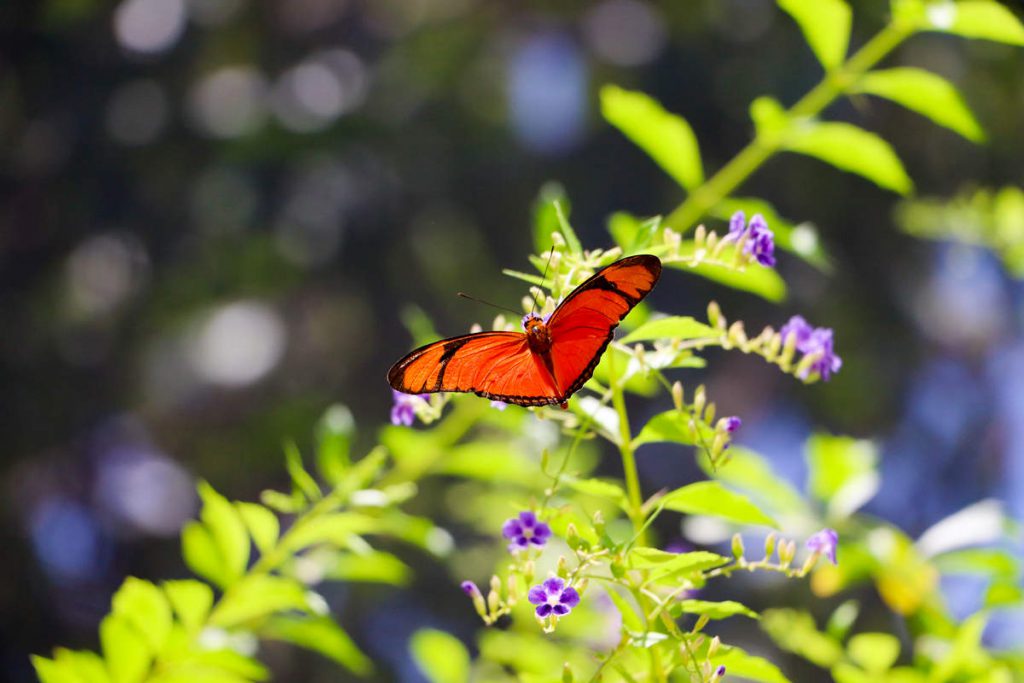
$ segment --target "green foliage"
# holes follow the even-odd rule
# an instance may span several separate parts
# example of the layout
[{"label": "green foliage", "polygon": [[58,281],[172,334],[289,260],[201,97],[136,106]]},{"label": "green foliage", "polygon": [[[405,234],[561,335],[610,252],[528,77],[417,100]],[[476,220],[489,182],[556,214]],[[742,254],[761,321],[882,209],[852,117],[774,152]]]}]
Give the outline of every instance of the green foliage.
[{"label": "green foliage", "polygon": [[816,158],[842,170],[860,175],[882,187],[903,194],[908,194],[913,188],[913,184],[891,146],[879,136],[851,124],[835,122],[822,122],[809,124],[789,137],[785,145],[786,150]]},{"label": "green foliage", "polygon": [[779,0],[778,5],[794,18],[818,59],[828,72],[837,68],[845,58],[849,41],[852,17],[852,13],[845,0]]},{"label": "green foliage", "polygon": [[713,516],[740,524],[757,524],[778,527],[778,523],[759,509],[756,505],[743,495],[730,491],[715,480],[690,484],[669,493],[662,499],[661,504],[664,508],[690,514]]},{"label": "green foliage", "polygon": [[458,639],[444,632],[431,629],[422,629],[415,633],[410,642],[410,648],[414,659],[420,669],[431,683],[463,683],[469,680],[470,660],[468,652]]}]

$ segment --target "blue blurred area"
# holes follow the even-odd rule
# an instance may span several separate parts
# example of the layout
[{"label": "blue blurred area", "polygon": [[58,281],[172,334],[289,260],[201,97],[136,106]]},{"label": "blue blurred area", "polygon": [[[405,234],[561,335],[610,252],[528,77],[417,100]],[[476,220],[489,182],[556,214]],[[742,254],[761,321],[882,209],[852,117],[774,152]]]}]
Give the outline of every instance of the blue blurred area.
[{"label": "blue blurred area", "polygon": [[[613,209],[663,215],[683,199],[681,189],[599,118],[595,90],[606,82],[647,91],[692,123],[711,171],[732,157],[749,138],[748,102],[770,92],[789,104],[820,78],[819,67],[791,24],[766,1],[503,3],[474,0],[271,0],[40,1],[0,5],[0,336],[3,533],[7,543],[0,584],[0,630],[12,680],[31,680],[24,657],[63,644],[96,647],[96,625],[125,575],[162,579],[184,575],[175,534],[195,512],[194,481],[203,477],[232,497],[251,499],[284,480],[279,447],[284,438],[307,439],[316,418],[333,401],[350,404],[361,426],[359,448],[369,447],[391,404],[384,371],[412,343],[400,317],[407,303],[422,307],[442,334],[457,334],[493,314],[453,297],[459,289],[514,306],[524,292],[500,267],[529,268],[531,205],[543,182],[557,179],[570,191],[575,227],[589,248],[610,244],[603,223]],[[804,387],[748,359],[716,356],[708,372],[683,378],[689,387],[705,380],[722,410],[745,419],[740,442],[767,455],[786,478],[804,484],[803,441],[816,429],[876,439],[882,447],[883,490],[868,508],[916,534],[968,503],[995,496],[1024,519],[1024,291],[981,249],[919,242],[897,233],[891,216],[895,196],[807,159],[781,156],[749,181],[742,193],[767,197],[788,217],[815,222],[839,267],[831,277],[783,256],[779,268],[792,284],[792,299],[779,308],[677,272],[667,273],[651,298],[662,311],[697,316],[714,296],[733,319],[778,326],[796,312],[834,330],[844,368],[828,386]],[[970,182],[997,184],[1024,173],[1024,139],[1019,135],[1024,55],[1001,46],[929,36],[914,40],[892,60],[939,69],[959,85],[992,136],[989,147],[972,146],[904,111],[875,101],[837,104],[828,117],[856,121],[892,140],[923,193],[945,195]],[[417,626],[438,625],[469,638],[475,623],[439,566],[429,565],[404,597],[382,599],[379,589],[343,595],[358,641],[384,664],[383,680],[419,680],[403,643]],[[687,453],[650,450],[641,463],[648,491],[698,475]],[[279,680],[338,680],[331,663],[298,655],[272,662]],[[857,45],[879,27],[886,3],[863,3],[854,33]],[[950,583],[951,608],[964,615],[978,603],[976,586]],[[1020,642],[1020,619],[1004,616],[991,635],[998,643]],[[445,515],[438,495],[422,504]]]}]

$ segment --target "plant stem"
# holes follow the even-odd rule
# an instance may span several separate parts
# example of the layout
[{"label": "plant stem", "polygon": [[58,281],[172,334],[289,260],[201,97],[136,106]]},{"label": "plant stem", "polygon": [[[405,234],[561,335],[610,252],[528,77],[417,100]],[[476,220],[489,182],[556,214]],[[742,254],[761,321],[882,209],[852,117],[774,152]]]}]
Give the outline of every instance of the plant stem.
[{"label": "plant stem", "polygon": [[618,417],[619,427],[619,446],[623,467],[630,510],[630,517],[637,532],[640,536],[637,543],[644,545],[643,532],[642,494],[640,487],[627,411],[626,410],[623,388],[618,378],[616,367],[615,353],[614,350],[608,354],[609,364],[609,382],[613,405]]},{"label": "plant stem", "polygon": [[[686,200],[666,218],[665,224],[681,231],[689,230],[711,209],[729,195],[768,159],[782,149],[788,130],[767,137],[761,133],[756,134],[753,140],[711,178],[691,193]],[[886,26],[859,50],[840,68],[829,74],[786,112],[790,131],[798,120],[816,116],[857,82],[863,74],[876,64],[914,32],[913,27],[894,22]]]}]

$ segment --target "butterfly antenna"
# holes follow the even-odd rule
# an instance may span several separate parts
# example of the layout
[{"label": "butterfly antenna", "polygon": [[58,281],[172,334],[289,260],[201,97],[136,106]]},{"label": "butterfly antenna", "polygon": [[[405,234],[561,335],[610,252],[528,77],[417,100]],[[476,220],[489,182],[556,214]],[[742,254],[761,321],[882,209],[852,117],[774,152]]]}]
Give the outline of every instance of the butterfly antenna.
[{"label": "butterfly antenna", "polygon": [[[546,274],[548,271],[555,249],[554,244],[550,250],[542,276],[542,285],[546,278]],[[534,301],[534,305],[530,315],[535,314],[539,304],[537,297],[531,287],[531,295]]]},{"label": "butterfly antenna", "polygon": [[497,309],[509,312],[517,316],[521,316],[521,312],[519,312],[510,308],[503,306],[472,296],[460,291],[457,294],[459,297],[474,301],[478,303],[493,307]]}]

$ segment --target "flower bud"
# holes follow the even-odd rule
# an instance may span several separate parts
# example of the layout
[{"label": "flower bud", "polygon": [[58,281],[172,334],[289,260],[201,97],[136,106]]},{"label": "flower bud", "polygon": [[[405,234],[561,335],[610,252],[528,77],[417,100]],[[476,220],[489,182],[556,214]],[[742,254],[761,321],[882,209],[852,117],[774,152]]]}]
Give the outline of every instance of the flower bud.
[{"label": "flower bud", "polygon": [[574,677],[569,663],[565,662],[563,665],[562,678],[562,683],[573,683]]},{"label": "flower bud", "polygon": [[487,604],[489,613],[493,614],[500,608],[500,597],[499,592],[493,589],[489,591],[487,598]]},{"label": "flower bud", "polygon": [[531,584],[533,580],[535,573],[535,563],[532,559],[525,562],[522,569],[522,574],[526,583]]},{"label": "flower bud", "polygon": [[709,658],[714,656],[719,649],[721,644],[720,638],[716,634],[711,640],[708,647],[707,656]]},{"label": "flower bud", "polygon": [[567,526],[566,531],[566,541],[569,547],[573,550],[579,549],[581,544],[579,535],[574,523],[570,522]]},{"label": "flower bud", "polygon": [[693,632],[696,633],[702,631],[704,627],[709,623],[710,617],[706,614],[701,614],[698,618],[693,628]]},{"label": "flower bud", "polygon": [[795,543],[792,541],[786,541],[784,540],[779,543],[778,552],[780,564],[784,567],[788,567],[791,563],[795,555]]},{"label": "flower bud", "polygon": [[671,391],[674,407],[678,410],[682,410],[684,399],[684,391],[681,382],[677,381],[672,385]]},{"label": "flower bud", "polygon": [[567,245],[564,238],[560,232],[556,230],[552,232],[551,237],[552,244],[554,249],[559,249]]},{"label": "flower bud", "polygon": [[719,665],[715,671],[714,676],[714,680],[718,680],[724,677],[727,668],[723,665]]},{"label": "flower bud", "polygon": [[560,556],[557,563],[557,567],[556,572],[558,577],[563,578],[563,579],[568,578],[569,572],[567,562],[565,556]]},{"label": "flower bud", "polygon": [[774,552],[776,544],[777,537],[775,532],[770,532],[766,538],[764,547],[765,555],[766,559],[770,558]]},{"label": "flower bud", "polygon": [[719,305],[715,301],[711,301],[708,305],[707,310],[708,321],[710,326],[713,327],[722,329],[725,325]]},{"label": "flower bud", "polygon": [[700,385],[696,390],[693,403],[693,412],[696,417],[702,416],[701,415],[706,403],[706,394],[704,385]]},{"label": "flower bud", "polygon": [[744,545],[740,533],[733,534],[731,546],[732,552],[735,559],[739,559],[743,557],[744,553]]},{"label": "flower bud", "polygon": [[783,341],[782,352],[779,358],[779,364],[786,368],[791,363],[795,352],[797,340],[797,335],[795,331],[792,331],[788,333]]},{"label": "flower bud", "polygon": [[783,341],[781,336],[773,331],[771,327],[766,327],[765,332],[767,340],[767,344],[765,352],[765,357],[770,361],[775,360],[781,350]]},{"label": "flower bud", "polygon": [[714,402],[710,402],[706,407],[704,415],[704,419],[706,423],[711,424],[714,422],[716,411],[716,406]]},{"label": "flower bud", "polygon": [[716,232],[712,231],[707,236],[705,244],[706,249],[714,255],[717,255],[722,245]]},{"label": "flower bud", "polygon": [[518,582],[514,574],[509,574],[507,581],[507,592],[508,602],[513,603],[518,600]]},{"label": "flower bud", "polygon": [[477,613],[482,617],[486,617],[487,612],[483,596],[475,583],[467,580],[462,582],[461,587],[464,593],[471,598],[474,607]]},{"label": "flower bud", "polygon": [[737,346],[744,347],[748,341],[742,321],[735,321],[728,329],[728,335],[731,342]]},{"label": "flower bud", "polygon": [[801,379],[807,379],[812,367],[818,363],[822,358],[824,354],[820,352],[816,352],[810,354],[804,355],[797,366],[794,374]]},{"label": "flower bud", "polygon": [[707,231],[704,225],[700,223],[697,227],[694,232],[694,243],[695,247],[699,248],[703,246],[707,235]]},{"label": "flower bud", "polygon": [[598,536],[601,537],[605,535],[605,521],[603,517],[602,511],[598,510],[594,512],[592,518],[593,526]]}]

